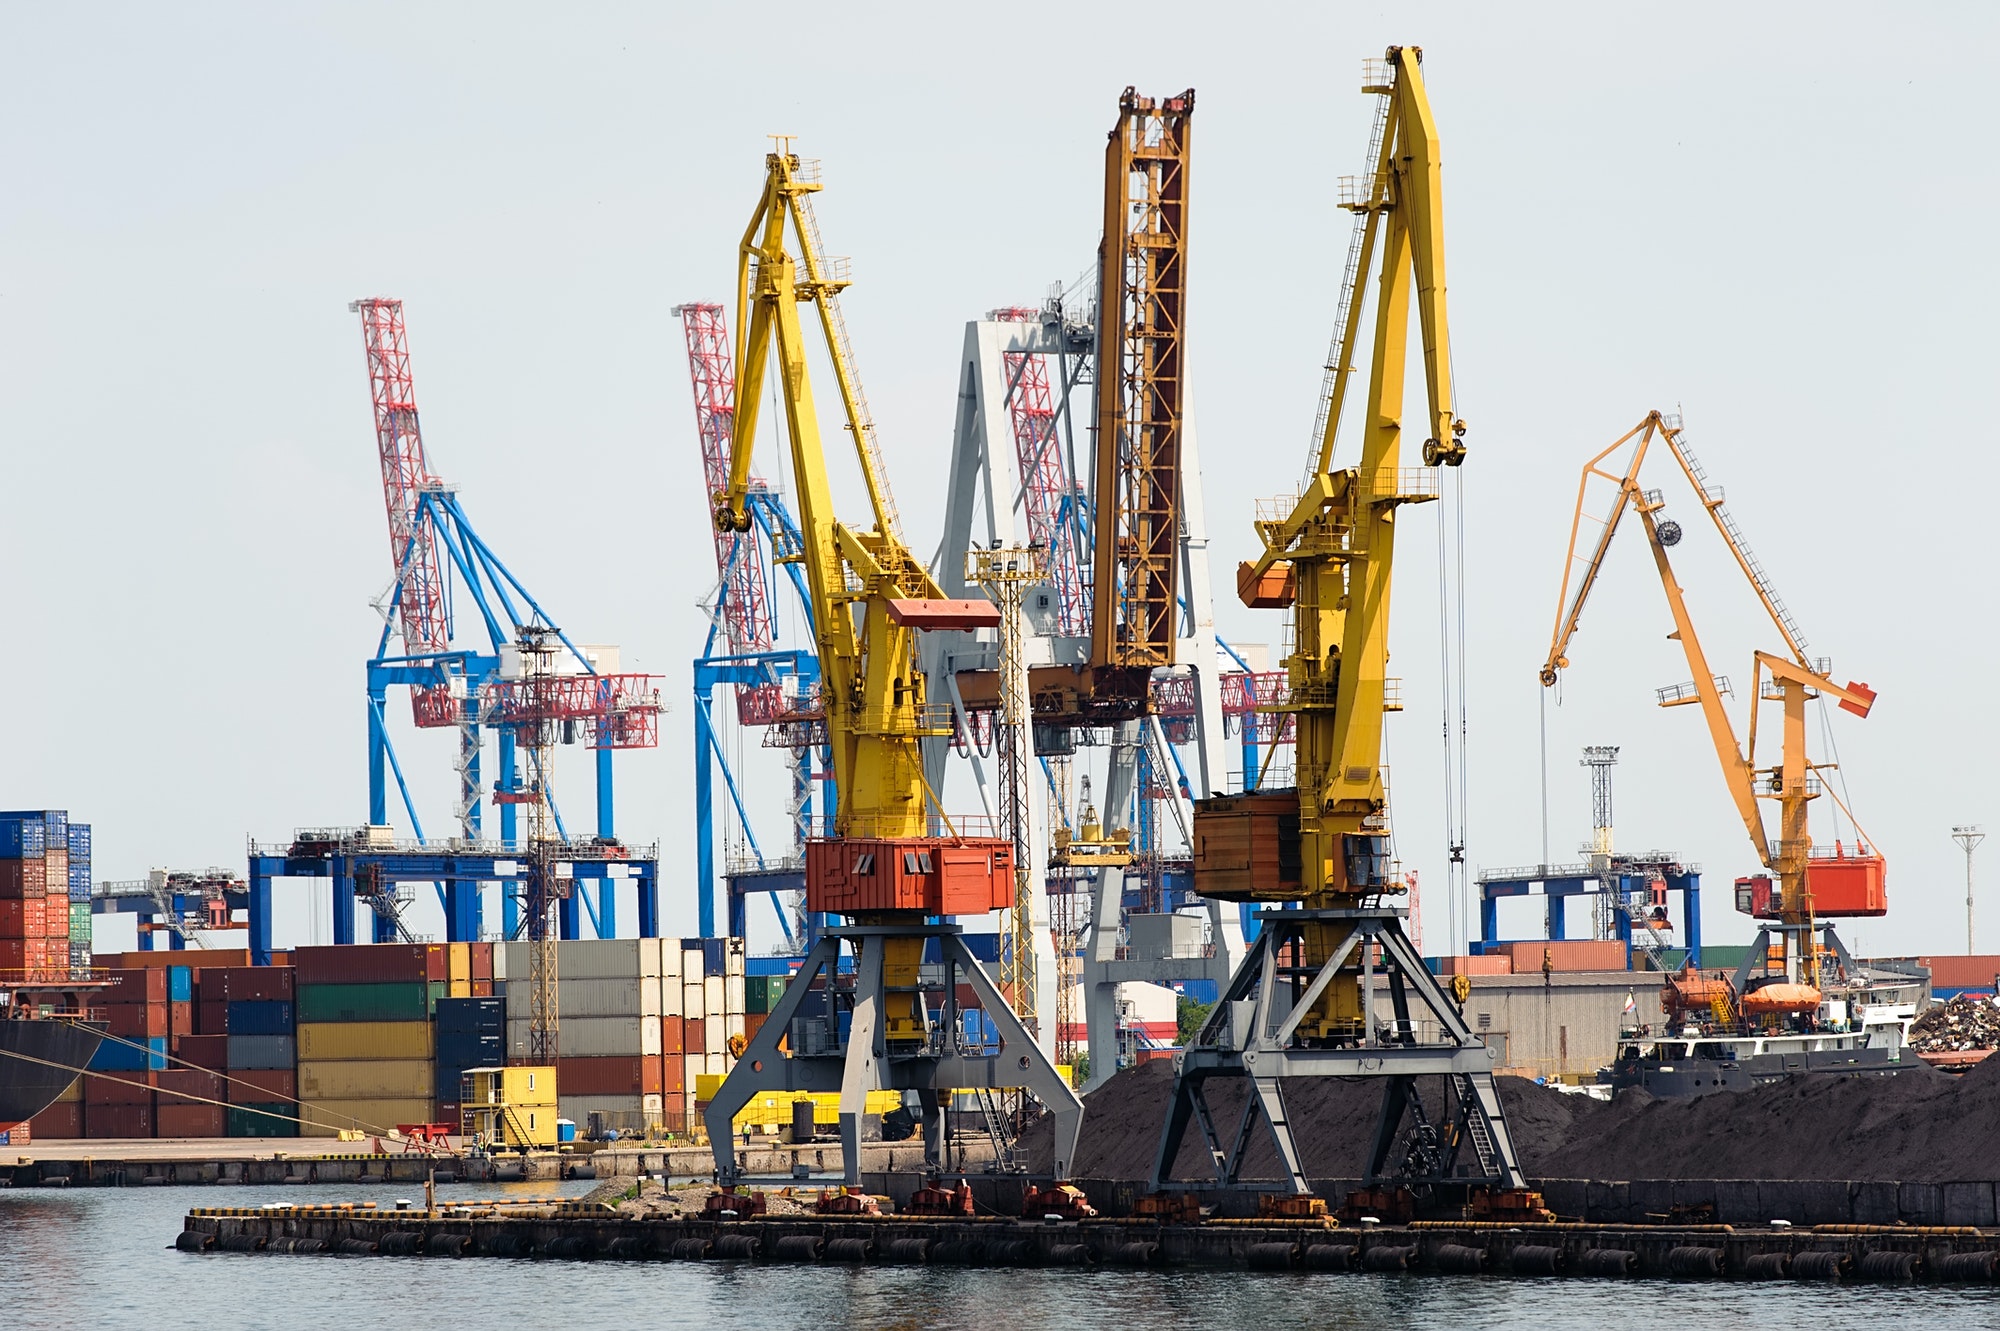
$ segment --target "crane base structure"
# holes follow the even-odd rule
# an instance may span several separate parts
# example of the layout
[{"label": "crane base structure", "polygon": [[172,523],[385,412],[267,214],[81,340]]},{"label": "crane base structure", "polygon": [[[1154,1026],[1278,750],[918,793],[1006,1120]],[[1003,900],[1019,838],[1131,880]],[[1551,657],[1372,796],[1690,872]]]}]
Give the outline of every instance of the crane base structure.
[{"label": "crane base structure", "polygon": [[[780,1091],[841,1092],[839,1122],[845,1183],[860,1186],[862,1120],[869,1091],[915,1091],[920,1100],[927,1166],[941,1169],[945,1103],[955,1091],[1025,1089],[1054,1116],[1053,1177],[1067,1179],[1080,1133],[1083,1105],[964,942],[959,926],[946,923],[855,925],[830,929],[812,948],[768,1018],[704,1112],[719,1183],[728,1186],[742,1180],[732,1139],[734,1116],[760,1094]],[[892,1010],[891,995],[917,989],[923,1009],[939,1011],[939,1019],[918,1039],[897,1039],[884,1016]],[[966,1035],[957,996],[962,983],[977,996],[996,1041],[973,1043]],[[891,952],[930,954],[934,942],[941,965],[930,974],[896,974]],[[851,992],[835,985],[844,951],[852,953],[854,982]],[[847,1035],[840,1039],[840,1009],[850,1001]]]},{"label": "crane base structure", "polygon": [[[1168,1186],[1189,1124],[1197,1125],[1215,1169],[1211,1187],[1269,1191],[1270,1183],[1243,1179],[1248,1148],[1260,1120],[1270,1135],[1287,1188],[1295,1194],[1310,1194],[1296,1125],[1285,1107],[1284,1080],[1321,1076],[1378,1081],[1384,1096],[1363,1187],[1390,1180],[1420,1192],[1443,1185],[1521,1189],[1525,1184],[1491,1072],[1499,1054],[1478,1038],[1424,964],[1402,928],[1403,908],[1373,907],[1260,911],[1261,930],[1196,1040],[1175,1059],[1175,1089],[1151,1180],[1155,1191]],[[1350,1041],[1303,1042],[1295,1034],[1338,975],[1359,976],[1367,1027]],[[1225,1079],[1251,1083],[1237,1122],[1226,1139],[1208,1098],[1209,1083]],[[1297,964],[1307,951],[1306,930],[1317,923],[1350,929],[1344,942],[1318,967]],[[1418,1077],[1444,1078],[1442,1115],[1426,1108],[1415,1084]],[[1393,1016],[1375,1020],[1378,997],[1387,997]]]}]

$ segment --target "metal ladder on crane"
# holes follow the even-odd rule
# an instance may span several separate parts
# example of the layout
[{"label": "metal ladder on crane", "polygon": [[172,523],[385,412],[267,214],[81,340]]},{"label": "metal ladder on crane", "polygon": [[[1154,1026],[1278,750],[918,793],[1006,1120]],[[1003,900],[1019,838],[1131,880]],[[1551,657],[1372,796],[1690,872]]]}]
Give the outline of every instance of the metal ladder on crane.
[{"label": "metal ladder on crane", "polygon": [[999,1101],[999,1093],[990,1088],[978,1088],[972,1093],[993,1148],[993,1158],[989,1170],[993,1172],[1015,1172],[1020,1166],[1016,1158],[1015,1141],[1006,1112]]},{"label": "metal ladder on crane", "polygon": [[[1482,1176],[1492,1177],[1497,1171],[1497,1152],[1483,1112],[1465,1112],[1463,1116],[1467,1139],[1474,1149]],[[1454,1089],[1463,1106],[1485,1106],[1471,1075],[1462,1073],[1454,1076]]]}]

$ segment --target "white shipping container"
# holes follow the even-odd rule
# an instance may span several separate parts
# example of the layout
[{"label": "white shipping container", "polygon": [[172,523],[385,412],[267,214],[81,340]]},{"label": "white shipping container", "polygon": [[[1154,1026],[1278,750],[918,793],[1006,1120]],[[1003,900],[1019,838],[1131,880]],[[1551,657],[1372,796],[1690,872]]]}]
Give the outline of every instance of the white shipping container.
[{"label": "white shipping container", "polygon": [[707,1012],[706,991],[704,982],[697,980],[685,984],[683,988],[683,1003],[681,1015],[685,1018],[698,1020],[704,1018]]},{"label": "white shipping container", "polygon": [[657,978],[659,972],[658,951],[652,940],[630,939],[564,941],[558,945],[558,972],[561,979],[595,979],[634,978],[650,973]]},{"label": "white shipping container", "polygon": [[728,1038],[743,1037],[747,1040],[747,1031],[745,1015],[741,1011],[730,1013],[724,1020],[726,1034]]},{"label": "white shipping container", "polygon": [[672,982],[680,980],[683,975],[683,952],[678,939],[660,939],[655,941],[659,944],[661,967],[660,973],[664,981]]},{"label": "white shipping container", "polygon": [[[558,1052],[560,1057],[626,1057],[660,1054],[662,1046],[661,1022],[658,1017],[582,1017],[560,1020],[557,1033]],[[527,1033],[523,1030],[522,1044],[525,1049]],[[510,1047],[514,1044],[510,1026]]]},{"label": "white shipping container", "polygon": [[661,987],[660,1002],[660,1015],[668,1017],[677,1017],[682,1015],[682,1010],[685,1004],[685,995],[681,980],[675,977],[663,977],[659,982]]},{"label": "white shipping container", "polygon": [[717,1055],[726,1053],[727,1030],[725,1020],[721,1018],[712,1018],[704,1022],[705,1046],[704,1053],[708,1055]]},{"label": "white shipping container", "polygon": [[[730,1009],[727,1004],[727,982],[724,976],[707,976],[704,981],[705,1016],[723,1017]],[[735,1010],[741,1011],[742,1007],[740,1002]]]},{"label": "white shipping container", "polygon": [[642,978],[635,977],[620,979],[563,980],[557,987],[557,1011],[559,1021],[571,1017],[660,1016],[660,980],[656,977]]},{"label": "white shipping container", "polygon": [[740,1015],[746,1011],[746,978],[740,973],[727,976],[725,980],[725,1015]]},{"label": "white shipping container", "polygon": [[692,984],[704,975],[704,954],[700,947],[692,949],[683,949],[682,958],[682,982]]},{"label": "white shipping container", "polygon": [[726,1055],[712,1053],[706,1056],[704,1070],[705,1075],[725,1076],[730,1069],[730,1061]]},{"label": "white shipping container", "polygon": [[746,940],[732,937],[727,942],[725,965],[725,976],[742,978],[746,972]]}]

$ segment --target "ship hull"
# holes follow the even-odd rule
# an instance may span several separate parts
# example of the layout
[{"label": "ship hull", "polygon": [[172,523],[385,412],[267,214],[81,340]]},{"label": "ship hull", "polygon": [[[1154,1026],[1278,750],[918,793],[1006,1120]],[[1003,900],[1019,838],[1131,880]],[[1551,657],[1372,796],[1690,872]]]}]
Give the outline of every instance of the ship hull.
[{"label": "ship hull", "polygon": [[82,1069],[96,1052],[105,1028],[94,1024],[51,1018],[28,1020],[0,1020],[0,1131],[7,1131],[47,1108],[82,1074],[71,1069]]},{"label": "ship hull", "polygon": [[1728,1061],[1691,1058],[1668,1060],[1653,1058],[1622,1059],[1599,1077],[1615,1089],[1640,1088],[1657,1097],[1682,1097],[1746,1090],[1797,1075],[1847,1074],[1893,1076],[1922,1065],[1918,1059],[1898,1057],[1901,1051],[1866,1046],[1857,1048],[1761,1054]]}]

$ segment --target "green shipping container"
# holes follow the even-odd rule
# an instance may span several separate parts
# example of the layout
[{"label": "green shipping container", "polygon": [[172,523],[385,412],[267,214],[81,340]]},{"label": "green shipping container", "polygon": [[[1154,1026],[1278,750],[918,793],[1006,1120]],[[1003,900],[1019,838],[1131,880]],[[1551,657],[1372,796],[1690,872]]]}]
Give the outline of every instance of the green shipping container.
[{"label": "green shipping container", "polygon": [[299,1125],[294,1116],[297,1112],[296,1107],[280,1103],[232,1105],[227,1109],[226,1132],[228,1137],[298,1137]]},{"label": "green shipping container", "polygon": [[773,1010],[782,996],[787,982],[787,976],[750,976],[745,978],[745,1009],[749,1014],[767,1014]]},{"label": "green shipping container", "polygon": [[408,982],[404,983],[383,983],[297,986],[297,1021],[301,1023],[391,1021],[423,1021],[429,1019],[434,1007],[434,990],[441,991],[447,986]]}]

